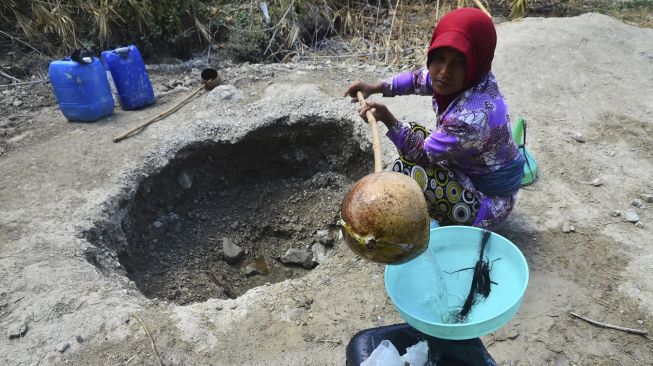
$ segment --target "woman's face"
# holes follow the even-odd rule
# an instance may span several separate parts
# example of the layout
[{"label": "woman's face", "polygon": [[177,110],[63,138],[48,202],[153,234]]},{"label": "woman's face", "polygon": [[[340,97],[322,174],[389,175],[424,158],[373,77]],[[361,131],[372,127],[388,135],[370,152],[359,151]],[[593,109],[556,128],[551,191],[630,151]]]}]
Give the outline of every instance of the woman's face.
[{"label": "woman's face", "polygon": [[463,90],[466,73],[466,58],[464,54],[458,51],[448,47],[441,47],[432,51],[428,67],[434,91],[441,95],[448,95],[457,93]]}]

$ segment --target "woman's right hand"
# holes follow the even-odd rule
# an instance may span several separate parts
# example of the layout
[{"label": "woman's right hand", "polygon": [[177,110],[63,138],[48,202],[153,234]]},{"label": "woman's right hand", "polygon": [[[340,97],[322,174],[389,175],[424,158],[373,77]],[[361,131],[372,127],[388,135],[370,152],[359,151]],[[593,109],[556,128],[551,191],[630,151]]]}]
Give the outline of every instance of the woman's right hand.
[{"label": "woman's right hand", "polygon": [[357,80],[351,83],[343,95],[344,96],[348,96],[352,97],[352,102],[358,102],[357,96],[357,92],[360,91],[363,93],[364,98],[366,98],[373,94],[382,92],[382,84],[380,83],[369,84],[364,82],[360,80]]},{"label": "woman's right hand", "polygon": [[387,128],[391,128],[399,122],[395,117],[384,104],[378,103],[374,101],[369,100],[365,100],[359,107],[358,111],[361,118],[367,123],[369,123],[367,115],[368,112],[371,112],[375,119],[385,124]]}]

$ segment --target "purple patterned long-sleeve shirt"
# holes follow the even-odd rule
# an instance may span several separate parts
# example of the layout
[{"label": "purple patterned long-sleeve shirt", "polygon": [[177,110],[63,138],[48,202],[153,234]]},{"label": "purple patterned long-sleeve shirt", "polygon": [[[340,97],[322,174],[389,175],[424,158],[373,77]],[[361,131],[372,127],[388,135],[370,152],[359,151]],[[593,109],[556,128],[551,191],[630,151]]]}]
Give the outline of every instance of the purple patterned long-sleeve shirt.
[{"label": "purple patterned long-sleeve shirt", "polygon": [[[520,158],[520,153],[512,137],[507,106],[500,92],[494,76],[490,72],[476,85],[462,92],[449,106],[445,111],[439,111],[437,103],[433,97],[432,104],[437,117],[435,128],[428,136],[413,132],[408,123],[396,123],[386,134],[404,157],[420,165],[440,164],[453,171],[458,177],[463,187],[478,194],[482,201],[482,207],[473,226],[495,227],[504,221],[514,205],[514,197],[490,197],[476,190],[470,178],[484,176],[496,171]],[[423,68],[418,70],[405,72],[382,82],[383,95],[389,97],[409,94],[434,95],[428,69]]]},{"label": "purple patterned long-sleeve shirt", "polygon": [[[454,168],[469,176],[474,177],[486,175],[499,169],[519,158],[519,151],[512,137],[507,107],[492,73],[488,73],[479,84],[461,93],[443,113],[439,113],[437,104],[433,97],[433,108],[437,115],[436,128],[428,137],[412,134],[409,126],[399,123],[388,131],[387,136],[404,156],[419,164],[446,162],[447,166]],[[403,73],[382,82],[384,96],[391,96],[411,94],[432,95],[433,91],[428,70],[424,69]]]}]

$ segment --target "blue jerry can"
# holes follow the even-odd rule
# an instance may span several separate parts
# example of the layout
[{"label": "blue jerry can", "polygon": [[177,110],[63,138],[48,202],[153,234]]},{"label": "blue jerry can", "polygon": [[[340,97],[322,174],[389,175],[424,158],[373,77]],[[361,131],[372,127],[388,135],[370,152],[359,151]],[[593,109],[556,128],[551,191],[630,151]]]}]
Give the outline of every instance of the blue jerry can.
[{"label": "blue jerry can", "polygon": [[102,57],[110,72],[118,94],[119,100],[123,110],[137,109],[155,103],[155,97],[144,62],[136,46],[130,44],[130,46],[102,52]]},{"label": "blue jerry can", "polygon": [[92,122],[114,113],[114,102],[104,67],[99,59],[95,57],[85,57],[81,63],[74,61],[69,57],[51,62],[49,66],[49,75],[55,95],[62,113],[69,121]]}]

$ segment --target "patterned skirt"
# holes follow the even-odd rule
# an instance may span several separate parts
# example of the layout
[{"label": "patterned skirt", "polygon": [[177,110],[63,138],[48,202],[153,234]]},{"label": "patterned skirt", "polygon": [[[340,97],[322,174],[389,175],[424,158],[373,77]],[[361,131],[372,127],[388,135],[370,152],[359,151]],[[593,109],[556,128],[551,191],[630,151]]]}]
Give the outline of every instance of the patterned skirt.
[{"label": "patterned skirt", "polygon": [[471,225],[473,222],[480,208],[480,197],[473,192],[466,189],[457,181],[454,173],[447,169],[439,165],[424,167],[413,163],[407,160],[403,157],[400,157],[394,161],[392,171],[399,172],[405,174],[413,178],[418,184],[424,193],[431,217],[439,221],[441,225],[451,224],[460,225]]}]

